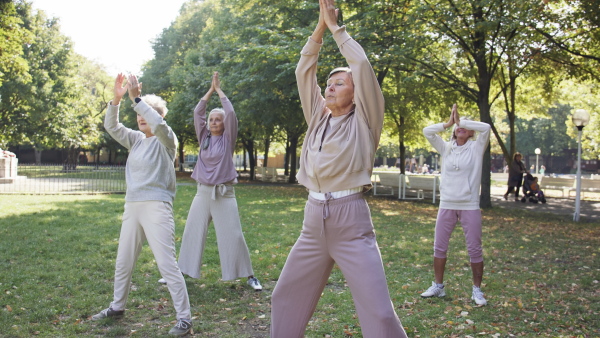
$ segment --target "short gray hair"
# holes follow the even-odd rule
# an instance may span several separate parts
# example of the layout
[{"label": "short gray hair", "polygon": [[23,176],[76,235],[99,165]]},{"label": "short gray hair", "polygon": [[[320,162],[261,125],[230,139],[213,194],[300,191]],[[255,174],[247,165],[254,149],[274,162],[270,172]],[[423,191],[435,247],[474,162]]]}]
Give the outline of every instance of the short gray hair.
[{"label": "short gray hair", "polygon": [[210,126],[208,122],[210,118],[210,116],[214,113],[221,114],[224,121],[225,115],[225,111],[221,108],[213,108],[208,115],[207,120],[206,127],[209,131],[210,130]]},{"label": "short gray hair", "polygon": [[142,100],[156,111],[164,118],[168,112],[168,111],[165,100],[158,96],[153,94],[149,94],[141,97]]},{"label": "short gray hair", "polygon": [[328,76],[328,79],[333,75],[337,73],[343,72],[348,73],[349,76],[352,77],[352,70],[348,67],[337,67],[330,72]]}]

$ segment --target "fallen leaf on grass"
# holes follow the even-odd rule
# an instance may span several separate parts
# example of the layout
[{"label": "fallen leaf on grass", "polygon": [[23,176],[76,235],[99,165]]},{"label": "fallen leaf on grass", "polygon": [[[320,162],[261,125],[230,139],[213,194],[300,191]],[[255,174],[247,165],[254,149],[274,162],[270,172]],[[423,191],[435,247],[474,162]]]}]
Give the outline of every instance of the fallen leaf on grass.
[{"label": "fallen leaf on grass", "polygon": [[10,305],[6,305],[6,307],[7,311],[12,312],[12,307]]}]

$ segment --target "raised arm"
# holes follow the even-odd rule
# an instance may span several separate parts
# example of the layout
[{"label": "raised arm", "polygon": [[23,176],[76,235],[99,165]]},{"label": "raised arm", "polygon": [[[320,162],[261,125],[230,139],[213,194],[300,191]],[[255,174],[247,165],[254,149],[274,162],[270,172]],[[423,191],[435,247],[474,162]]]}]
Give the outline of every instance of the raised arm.
[{"label": "raised arm", "polygon": [[195,107],[194,112],[194,125],[198,142],[201,146],[202,140],[208,132],[206,125],[206,107],[209,100],[212,95],[215,91],[215,76],[219,76],[217,72],[214,72],[211,78],[211,86]]},{"label": "raised arm", "polygon": [[323,42],[323,35],[329,27],[326,21],[333,21],[336,26],[337,16],[338,11],[334,8],[335,19],[325,17],[331,14],[323,10],[326,6],[323,0],[320,0],[320,7],[318,23],[308,41],[301,52],[301,57],[295,72],[302,107],[306,122],[309,124],[312,117],[316,114],[322,115],[326,113],[325,100],[321,93],[321,89],[318,85],[316,74],[317,74],[317,63],[319,51]]},{"label": "raised arm", "polygon": [[437,134],[442,132],[451,127],[455,124],[456,119],[458,116],[458,111],[457,106],[458,105],[454,104],[451,111],[450,116],[448,121],[444,123],[438,123],[424,128],[423,131],[425,137],[430,143],[440,154],[444,153],[446,145],[445,141]]},{"label": "raised arm", "polygon": [[174,155],[178,146],[178,141],[176,136],[172,129],[168,125],[162,116],[153,108],[140,99],[142,88],[142,83],[138,81],[137,77],[131,73],[128,77],[128,83],[127,87],[129,95],[132,101],[137,103],[134,107],[134,111],[143,117],[150,127],[151,131],[157,138],[161,144],[171,151],[173,155]]},{"label": "raised arm", "polygon": [[105,118],[104,126],[109,135],[126,148],[130,149],[137,140],[145,137],[142,132],[133,130],[124,126],[123,124],[119,123],[119,106],[122,98],[128,90],[128,84],[124,86],[125,74],[119,73],[116,78],[113,90],[114,95],[112,101],[108,103],[107,112]]}]

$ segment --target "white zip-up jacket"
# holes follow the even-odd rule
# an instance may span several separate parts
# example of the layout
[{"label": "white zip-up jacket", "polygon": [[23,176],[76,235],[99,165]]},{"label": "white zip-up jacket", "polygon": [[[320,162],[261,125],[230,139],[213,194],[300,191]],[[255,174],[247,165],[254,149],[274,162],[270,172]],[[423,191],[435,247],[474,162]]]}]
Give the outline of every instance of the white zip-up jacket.
[{"label": "white zip-up jacket", "polygon": [[463,146],[458,146],[455,140],[445,141],[437,134],[445,130],[443,122],[423,128],[423,133],[430,143],[441,155],[442,160],[441,171],[440,198],[440,208],[454,210],[475,210],[479,208],[483,155],[489,143],[491,126],[486,123],[467,120],[461,120],[460,127],[469,130],[473,130],[479,133],[475,141],[469,139]]}]

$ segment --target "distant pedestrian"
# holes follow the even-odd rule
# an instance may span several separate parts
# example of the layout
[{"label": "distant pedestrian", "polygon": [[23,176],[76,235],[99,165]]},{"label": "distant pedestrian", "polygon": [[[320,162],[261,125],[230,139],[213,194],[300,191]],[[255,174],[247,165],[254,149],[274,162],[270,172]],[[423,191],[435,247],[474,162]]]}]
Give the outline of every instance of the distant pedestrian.
[{"label": "distant pedestrian", "polygon": [[513,156],[513,160],[510,164],[509,169],[509,175],[507,184],[508,188],[504,195],[504,199],[507,200],[509,195],[515,190],[514,199],[515,201],[519,201],[519,196],[520,188],[522,184],[523,180],[523,174],[527,172],[526,168],[522,161],[521,162],[522,156],[518,151]]},{"label": "distant pedestrian", "polygon": [[[472,121],[459,117],[457,105],[454,104],[449,121],[432,125],[423,129],[425,136],[432,145],[442,156],[442,173],[440,191],[440,204],[435,227],[434,254],[433,264],[435,280],[429,288],[420,295],[425,298],[445,296],[445,288],[443,281],[450,238],[452,233],[459,221],[463,229],[472,272],[472,300],[479,305],[486,305],[487,302],[481,289],[484,268],[482,244],[482,222],[480,206],[480,186],[482,171],[483,155],[489,143],[490,131],[491,127],[487,123]],[[445,142],[438,134],[448,128],[454,126],[452,138],[449,142]],[[479,132],[477,139],[473,140],[475,132]]]},{"label": "distant pedestrian", "polygon": [[539,174],[543,177],[545,173],[546,169],[547,168],[543,165],[540,166]]},{"label": "distant pedestrian", "polygon": [[[192,327],[189,299],[185,281],[176,262],[173,205],[176,189],[174,162],[177,153],[178,141],[176,136],[164,119],[167,109],[165,101],[154,95],[141,96],[142,83],[138,83],[137,76],[129,75],[127,86],[123,86],[125,79],[124,74],[118,74],[114,86],[114,98],[108,105],[105,121],[105,129],[113,138],[130,151],[126,164],[126,174],[127,188],[116,262],[114,281],[114,298],[109,307],[92,316],[92,320],[123,316],[128,296],[133,270],[145,238],[153,253],[160,272],[167,282],[176,312],[177,322],[168,334],[180,336],[188,334]],[[119,107],[122,97],[128,91],[137,113],[138,131],[127,128],[119,122]]]}]

